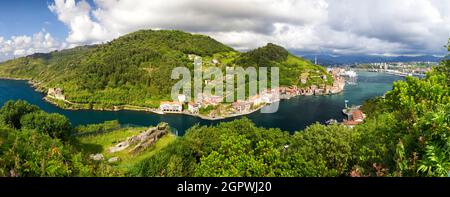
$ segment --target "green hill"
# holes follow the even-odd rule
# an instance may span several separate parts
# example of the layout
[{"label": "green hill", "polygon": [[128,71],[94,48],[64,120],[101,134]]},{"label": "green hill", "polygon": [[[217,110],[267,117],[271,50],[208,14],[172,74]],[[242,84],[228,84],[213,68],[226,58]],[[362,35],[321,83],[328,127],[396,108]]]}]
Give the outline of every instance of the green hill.
[{"label": "green hill", "polygon": [[[299,76],[305,73],[309,73],[310,79],[305,85],[331,83],[321,80],[320,76],[326,74],[325,69],[293,55],[283,48],[272,44],[245,53],[241,53],[207,36],[201,35],[196,35],[179,31],[159,30],[141,30],[121,37],[104,44],[85,46],[43,54],[37,54],[8,61],[0,64],[0,77],[22,78],[34,81],[44,92],[47,88],[54,87],[62,88],[68,101],[85,104],[81,108],[111,108],[118,105],[130,105],[146,107],[158,107],[160,100],[169,100],[170,89],[178,80],[170,80],[172,69],[179,66],[183,66],[193,69],[193,64],[188,55],[192,54],[203,57],[206,66],[241,66],[245,67],[252,66],[280,66],[280,85],[299,85]],[[218,60],[220,64],[211,64],[212,59]]]},{"label": "green hill", "polygon": [[[297,57],[290,53],[283,47],[270,43],[265,46],[242,54],[237,58],[234,63],[241,66],[245,67],[249,67],[251,66],[256,67],[260,66],[265,67],[279,67],[280,71],[280,85],[285,86],[296,85],[300,87],[306,87],[311,85],[315,85],[326,84],[331,85],[333,81],[329,75],[324,67],[313,64],[307,60]],[[308,80],[306,83],[302,84],[300,80],[300,76],[304,75],[302,76],[308,75]],[[326,75],[328,80],[323,80],[322,76]]]}]

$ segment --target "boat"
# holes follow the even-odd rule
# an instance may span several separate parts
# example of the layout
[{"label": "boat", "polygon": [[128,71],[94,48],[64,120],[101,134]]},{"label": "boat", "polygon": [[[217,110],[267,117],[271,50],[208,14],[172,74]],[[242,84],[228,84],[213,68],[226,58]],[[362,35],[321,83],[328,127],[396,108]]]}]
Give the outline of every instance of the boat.
[{"label": "boat", "polygon": [[331,125],[339,123],[338,122],[338,121],[334,119],[330,119],[325,122],[327,125]]},{"label": "boat", "polygon": [[347,84],[352,85],[356,85],[357,83],[357,78],[358,76],[356,72],[352,70],[348,70],[340,74],[340,76],[344,77]]}]

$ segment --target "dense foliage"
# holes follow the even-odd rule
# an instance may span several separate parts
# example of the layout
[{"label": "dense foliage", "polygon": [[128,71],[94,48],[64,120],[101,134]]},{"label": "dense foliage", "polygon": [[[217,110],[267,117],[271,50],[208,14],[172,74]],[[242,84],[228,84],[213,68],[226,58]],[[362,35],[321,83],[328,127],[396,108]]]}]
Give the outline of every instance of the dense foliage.
[{"label": "dense foliage", "polygon": [[[280,85],[287,86],[296,85],[300,87],[308,87],[312,85],[320,85],[324,84],[331,85],[333,81],[332,77],[327,72],[325,68],[317,65],[315,65],[308,61],[297,57],[291,54],[284,48],[271,43],[270,43],[265,46],[255,49],[242,54],[234,60],[234,64],[245,67],[265,67],[269,68],[274,67],[278,67],[280,71]],[[309,76],[306,84],[302,84],[300,78],[303,75]],[[326,79],[322,78],[326,75]]]},{"label": "dense foliage", "polygon": [[64,116],[57,114],[48,114],[42,111],[38,108],[23,101],[8,101],[0,111],[0,176],[69,176],[102,176],[113,175],[114,171],[108,166],[101,163],[93,163],[87,159],[81,152],[73,147],[77,142],[70,136],[73,129],[68,120]]},{"label": "dense foliage", "polygon": [[435,68],[423,79],[408,77],[403,81],[395,82],[392,90],[387,93],[385,99],[380,98],[371,100],[364,105],[363,109],[368,111],[369,119],[362,125],[356,128],[360,133],[358,166],[354,169],[363,175],[394,176],[448,176],[450,169],[450,120],[450,101],[449,76],[450,61],[447,59],[442,62],[440,66]]},{"label": "dense foliage", "polygon": [[236,60],[236,64],[241,65],[246,67],[250,66],[259,67],[259,66],[264,67],[269,67],[273,66],[273,62],[282,62],[287,60],[289,53],[287,50],[282,47],[276,45],[271,43],[270,43],[263,47],[247,52],[242,55],[237,59]]}]

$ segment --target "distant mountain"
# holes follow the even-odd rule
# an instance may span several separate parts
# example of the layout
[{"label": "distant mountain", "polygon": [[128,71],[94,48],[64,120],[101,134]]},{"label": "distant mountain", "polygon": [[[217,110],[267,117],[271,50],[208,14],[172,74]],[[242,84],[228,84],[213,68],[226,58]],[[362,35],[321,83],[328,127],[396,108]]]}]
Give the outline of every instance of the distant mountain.
[{"label": "distant mountain", "polygon": [[303,57],[303,58],[308,59],[314,62],[317,56],[317,63],[321,65],[335,65],[352,64],[369,63],[390,62],[438,62],[443,58],[429,55],[423,56],[384,56],[362,55],[344,55],[340,56],[324,55],[313,55],[309,54],[307,55],[299,55]]}]

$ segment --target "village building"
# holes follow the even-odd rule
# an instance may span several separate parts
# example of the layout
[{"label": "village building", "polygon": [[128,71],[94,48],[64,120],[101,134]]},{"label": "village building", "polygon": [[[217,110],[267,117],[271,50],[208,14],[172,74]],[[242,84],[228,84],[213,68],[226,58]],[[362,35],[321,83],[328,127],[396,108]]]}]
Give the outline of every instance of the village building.
[{"label": "village building", "polygon": [[202,105],[205,106],[211,105],[215,106],[221,103],[222,101],[223,103],[223,98],[222,96],[214,95],[203,95],[202,100]]},{"label": "village building", "polygon": [[290,86],[290,87],[286,89],[288,90],[286,90],[288,94],[293,96],[298,95],[299,95],[300,91],[299,93],[299,90],[297,86]]},{"label": "village building", "polygon": [[360,123],[364,121],[365,116],[362,111],[358,109],[359,110],[353,110],[352,115],[352,117],[353,121],[358,122]]},{"label": "village building", "polygon": [[278,102],[280,99],[280,89],[278,88],[274,89],[270,89],[263,91],[262,95],[261,93],[261,98],[264,103],[268,103],[269,104],[274,102]]},{"label": "village building", "polygon": [[243,113],[241,112],[246,112],[250,111],[251,107],[251,103],[243,101],[237,101],[232,104],[233,109],[237,111],[238,112]]},{"label": "village building", "polygon": [[60,100],[66,100],[66,98],[63,94],[63,90],[60,88],[49,88],[47,95],[52,98]]},{"label": "village building", "polygon": [[265,103],[260,95],[255,95],[249,98],[249,102],[253,104],[254,105],[259,105]]},{"label": "village building", "polygon": [[360,124],[364,121],[365,117],[365,115],[361,110],[357,109],[353,109],[348,115],[348,119],[346,120],[344,120],[343,124],[347,126],[352,127],[356,125]]},{"label": "village building", "polygon": [[307,82],[307,78],[301,78],[301,82],[302,84],[306,84]]},{"label": "village building", "polygon": [[190,102],[188,104],[188,111],[193,114],[195,114],[199,113],[199,109],[201,108],[201,104],[200,103]]},{"label": "village building", "polygon": [[307,96],[310,96],[314,94],[315,89],[314,89],[311,87],[305,90],[305,94],[303,95]]},{"label": "village building", "polygon": [[182,112],[182,103],[177,101],[172,101],[174,102],[161,102],[160,105],[160,110],[164,112]]},{"label": "village building", "polygon": [[323,95],[324,93],[324,89],[315,89],[314,91],[314,95]]},{"label": "village building", "polygon": [[309,91],[307,95],[316,95],[316,94],[318,87],[316,85],[312,85],[312,87],[311,85]]}]

